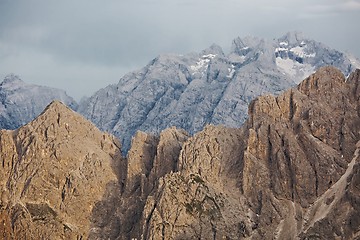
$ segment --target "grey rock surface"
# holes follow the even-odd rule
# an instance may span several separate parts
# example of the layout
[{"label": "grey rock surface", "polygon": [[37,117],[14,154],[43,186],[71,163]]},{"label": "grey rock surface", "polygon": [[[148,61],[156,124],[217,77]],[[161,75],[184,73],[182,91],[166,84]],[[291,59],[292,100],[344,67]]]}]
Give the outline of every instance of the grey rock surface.
[{"label": "grey rock surface", "polygon": [[2,83],[0,85],[0,128],[5,129],[15,129],[31,121],[43,111],[46,106],[54,100],[58,100],[69,106],[75,111],[77,107],[77,103],[62,90],[48,87],[25,83],[18,76],[11,74],[6,76]]},{"label": "grey rock surface", "polygon": [[160,55],[143,68],[126,75],[116,84],[105,87],[89,98],[81,102],[78,111],[88,119],[92,121],[101,129],[112,133],[121,139],[125,152],[129,149],[131,138],[138,130],[157,134],[162,130],[172,126],[182,128],[191,134],[200,131],[207,124],[224,125],[230,127],[240,127],[247,117],[247,107],[251,100],[260,95],[267,93],[277,94],[293,86],[322,66],[333,65],[338,68],[347,76],[360,65],[356,59],[313,40],[305,38],[299,33],[293,32],[274,40],[268,40],[252,37],[238,38],[233,41],[230,53],[226,55],[219,46],[213,45],[199,53],[192,53],[185,55]]}]

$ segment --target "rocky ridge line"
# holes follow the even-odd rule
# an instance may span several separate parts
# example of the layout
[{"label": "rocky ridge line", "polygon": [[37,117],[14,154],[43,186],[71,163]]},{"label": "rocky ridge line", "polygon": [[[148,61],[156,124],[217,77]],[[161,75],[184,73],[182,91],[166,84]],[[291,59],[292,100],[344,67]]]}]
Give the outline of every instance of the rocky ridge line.
[{"label": "rocky ridge line", "polygon": [[359,210],[358,206],[360,193],[359,156],[359,92],[360,70],[355,71],[346,80],[340,71],[331,67],[325,67],[306,79],[295,89],[289,90],[277,97],[269,95],[257,98],[249,107],[249,119],[241,129],[234,129],[210,126],[187,141],[183,147],[178,163],[178,172],[168,174],[159,179],[158,188],[148,196],[140,224],[141,232],[130,236],[140,239],[175,239],[180,238],[225,239],[311,239],[315,238],[324,239],[356,239],[360,232]]},{"label": "rocky ridge line", "polygon": [[163,130],[172,126],[184,129],[191,134],[201,131],[207,124],[224,125],[228,127],[239,127],[246,121],[249,103],[259,95],[268,94],[278,94],[294,86],[321,67],[329,65],[335,66],[347,76],[359,66],[360,62],[344,53],[328,47],[323,44],[307,38],[301,34],[294,32],[274,40],[261,39],[253,37],[237,38],[232,43],[230,54],[225,54],[219,46],[213,45],[203,51],[184,55],[166,54],[159,55],[143,68],[123,76],[117,84],[110,85],[100,90],[87,99],[81,102],[78,111],[100,128],[113,134],[121,140],[125,152],[129,150],[132,136],[139,130],[157,135]]}]

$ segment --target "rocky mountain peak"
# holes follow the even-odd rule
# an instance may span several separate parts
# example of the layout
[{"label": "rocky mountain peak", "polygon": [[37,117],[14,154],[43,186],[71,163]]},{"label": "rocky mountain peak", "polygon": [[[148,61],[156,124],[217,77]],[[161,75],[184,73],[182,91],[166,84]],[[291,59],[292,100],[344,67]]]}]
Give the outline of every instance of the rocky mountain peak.
[{"label": "rocky mountain peak", "polygon": [[3,83],[7,83],[17,81],[22,81],[19,76],[12,73],[10,74],[9,74],[6,76],[5,77],[3,81]]},{"label": "rocky mountain peak", "polygon": [[345,84],[346,80],[344,75],[341,71],[336,68],[329,66],[320,68],[316,73],[315,73],[311,75],[300,83],[298,87],[299,91],[308,95],[312,94],[316,94],[319,90],[323,92],[331,91],[335,91]]},{"label": "rocky mountain peak", "polygon": [[224,55],[224,53],[222,49],[219,45],[215,44],[212,44],[209,48],[205,49],[202,51],[201,51],[200,55],[202,56],[211,54],[216,55],[223,57]]},{"label": "rocky mountain peak", "polygon": [[[54,101],[36,119],[24,126],[14,131],[4,130],[0,131],[0,158],[2,163],[0,167],[0,219],[4,220],[0,228],[0,232],[5,239],[77,239],[88,238],[92,225],[92,216],[95,210],[95,206],[101,201],[108,188],[115,186],[120,189],[118,178],[118,168],[122,161],[119,142],[113,137],[105,133],[100,132],[94,125],[66,106],[58,101]],[[12,228],[2,228],[6,225]]]},{"label": "rocky mountain peak", "polygon": [[20,77],[18,75],[12,74],[10,74],[6,76],[3,81],[0,85],[1,88],[9,89],[10,90],[14,90],[26,85],[26,83],[22,81]]},{"label": "rocky mountain peak", "polygon": [[63,103],[57,100],[55,100],[50,103],[38,117],[25,126],[39,127],[41,128],[45,125],[50,125],[54,126],[57,130],[57,135],[62,134],[68,134],[72,131],[77,132],[84,132],[90,130],[94,131],[96,128],[94,124],[87,120],[82,116]]},{"label": "rocky mountain peak", "polygon": [[63,113],[68,112],[75,113],[75,112],[63,103],[61,101],[57,100],[53,100],[44,110],[42,114],[44,114],[48,112]]},{"label": "rocky mountain peak", "polygon": [[288,43],[290,45],[300,44],[301,42],[305,40],[304,35],[302,32],[294,31],[286,33],[284,36],[283,36],[279,38],[280,43],[281,42]]},{"label": "rocky mountain peak", "polygon": [[237,38],[232,41],[231,50],[231,52],[235,53],[239,53],[239,50],[246,48],[248,46],[245,46],[245,45],[242,41],[240,37]]},{"label": "rocky mountain peak", "polygon": [[240,55],[244,55],[244,56],[254,48],[255,48],[260,44],[263,39],[257,37],[251,36],[247,36],[243,38],[241,38],[239,37],[233,40],[231,47],[231,53],[236,53]]}]

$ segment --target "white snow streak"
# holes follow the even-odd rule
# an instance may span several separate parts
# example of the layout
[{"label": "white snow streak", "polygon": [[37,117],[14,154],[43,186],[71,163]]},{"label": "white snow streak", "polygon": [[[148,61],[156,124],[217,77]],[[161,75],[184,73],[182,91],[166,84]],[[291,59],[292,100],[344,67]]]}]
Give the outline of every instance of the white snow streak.
[{"label": "white snow streak", "polygon": [[233,77],[235,73],[235,69],[233,68],[236,66],[232,65],[231,64],[231,68],[228,68],[229,74],[225,77],[232,78]]},{"label": "white snow streak", "polygon": [[315,57],[316,55],[316,53],[307,54],[304,52],[304,48],[299,46],[293,48],[292,49],[291,47],[290,52],[292,52],[298,56],[302,58],[307,57]]},{"label": "white snow streak", "polygon": [[198,61],[195,65],[190,66],[190,68],[193,72],[193,75],[198,72],[202,72],[200,73],[204,74],[204,72],[207,68],[209,63],[211,60],[212,59],[216,57],[216,55],[214,54],[210,54],[206,55],[203,55]]},{"label": "white snow streak", "polygon": [[302,80],[308,76],[315,72],[315,71],[314,67],[309,64],[302,64],[297,62],[290,59],[283,59],[277,56],[276,60],[276,64],[281,72],[283,72],[289,75],[297,82]]}]

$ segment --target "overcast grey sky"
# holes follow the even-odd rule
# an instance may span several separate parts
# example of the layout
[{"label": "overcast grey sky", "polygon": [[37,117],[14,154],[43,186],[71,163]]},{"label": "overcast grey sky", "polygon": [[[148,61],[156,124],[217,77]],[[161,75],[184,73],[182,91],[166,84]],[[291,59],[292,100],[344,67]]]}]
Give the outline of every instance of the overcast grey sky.
[{"label": "overcast grey sky", "polygon": [[185,53],[202,50],[214,43],[219,44],[225,51],[229,49],[233,38],[251,35],[272,39],[280,37],[289,31],[297,30],[302,32],[307,36],[342,51],[348,51],[360,58],[360,0],[253,0],[249,1],[235,0],[60,0],[0,0],[0,78],[3,79],[8,73],[16,73],[26,82],[65,89],[67,93],[78,100],[85,95],[89,96],[95,91],[112,83],[116,83],[127,72],[141,68],[160,53]]}]

